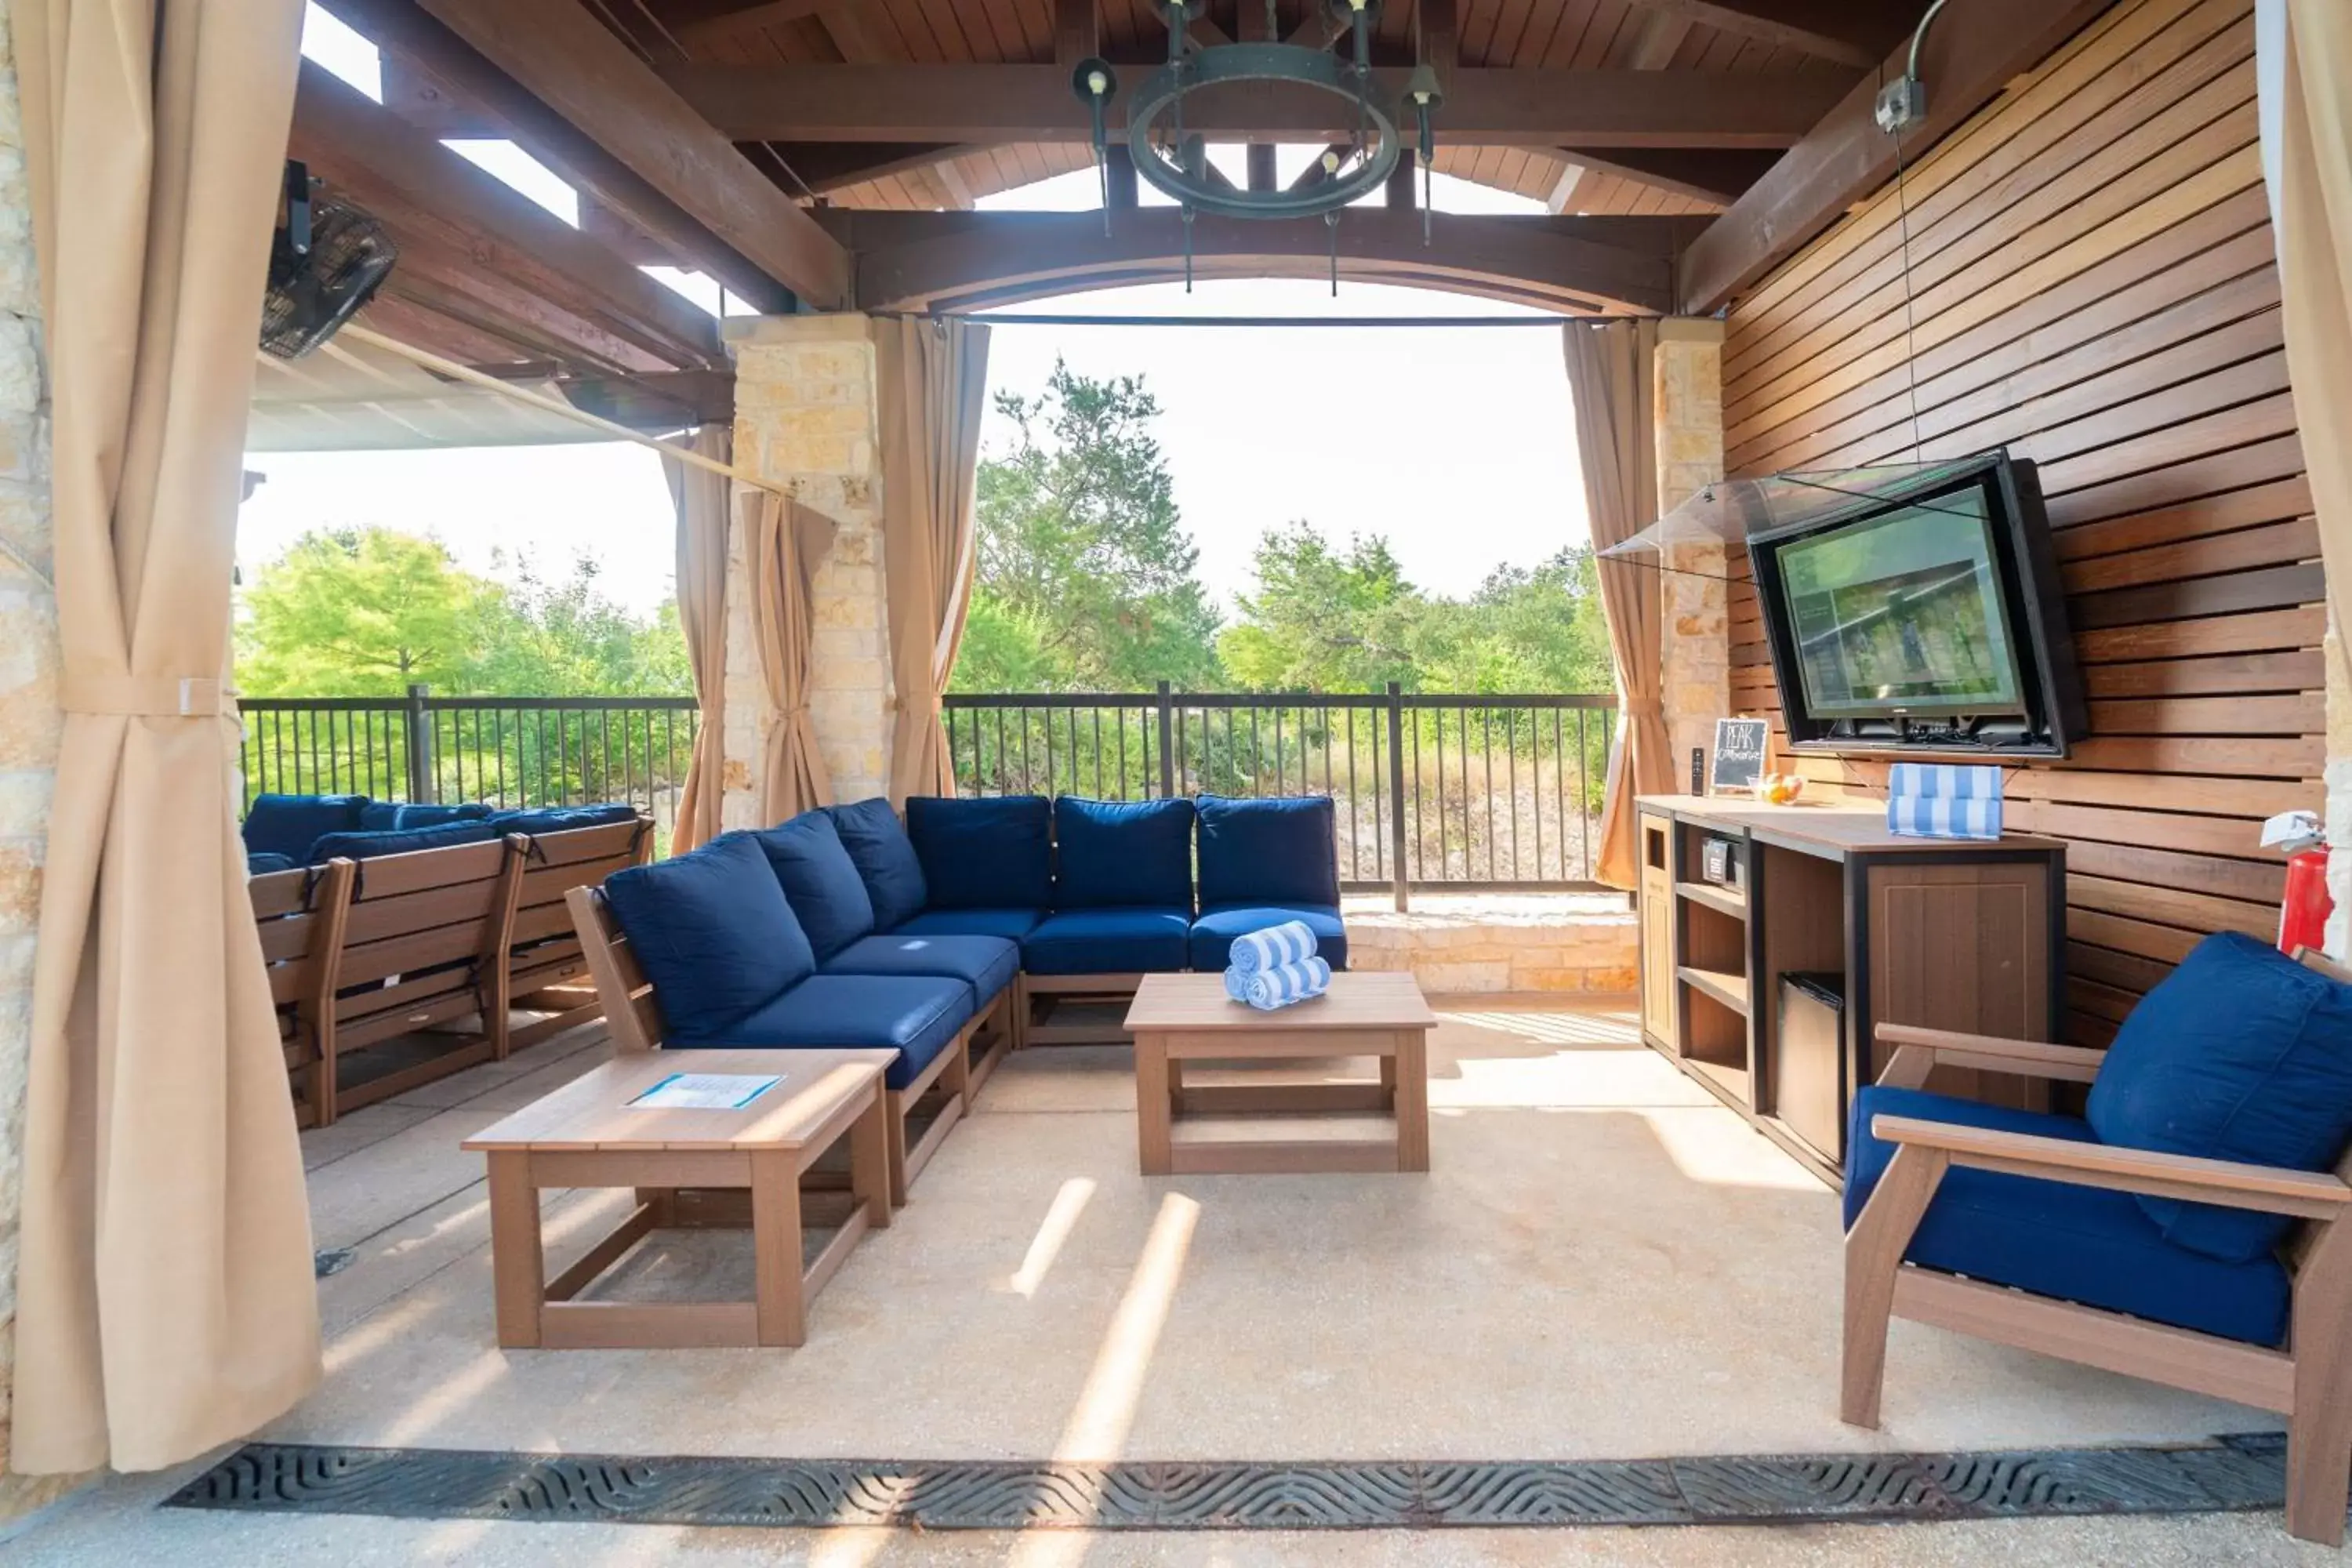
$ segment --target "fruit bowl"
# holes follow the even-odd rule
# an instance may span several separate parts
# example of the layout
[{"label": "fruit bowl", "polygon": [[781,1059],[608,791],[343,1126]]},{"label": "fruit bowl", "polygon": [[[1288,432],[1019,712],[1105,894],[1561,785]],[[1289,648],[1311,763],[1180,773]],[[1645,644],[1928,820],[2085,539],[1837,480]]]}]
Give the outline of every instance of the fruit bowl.
[{"label": "fruit bowl", "polygon": [[1759,794],[1765,802],[1777,805],[1791,804],[1801,795],[1805,783],[1802,776],[1792,773],[1767,773],[1759,780]]}]

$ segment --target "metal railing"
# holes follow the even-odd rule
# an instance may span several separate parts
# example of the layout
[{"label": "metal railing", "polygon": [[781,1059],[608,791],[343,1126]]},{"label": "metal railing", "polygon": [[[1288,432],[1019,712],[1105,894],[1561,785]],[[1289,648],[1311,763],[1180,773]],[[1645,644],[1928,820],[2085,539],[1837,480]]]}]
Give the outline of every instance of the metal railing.
[{"label": "metal railing", "polygon": [[667,826],[692,753],[699,710],[693,697],[434,697],[424,686],[411,686],[405,697],[240,699],[244,721],[243,772],[247,802],[260,793],[363,793],[380,799],[414,802],[484,801],[509,808],[626,800],[637,805]]},{"label": "metal railing", "polygon": [[1245,796],[1328,795],[1334,799],[1342,888],[1349,891],[1390,889],[1401,910],[1413,889],[1467,890],[1600,889],[1592,873],[1616,701],[1610,694],[1488,695],[1405,693],[1393,682],[1381,694],[1177,694],[1165,683],[1150,693],[950,694],[943,701],[956,786],[964,795],[1075,794],[1108,799],[1145,799],[1201,792]]}]

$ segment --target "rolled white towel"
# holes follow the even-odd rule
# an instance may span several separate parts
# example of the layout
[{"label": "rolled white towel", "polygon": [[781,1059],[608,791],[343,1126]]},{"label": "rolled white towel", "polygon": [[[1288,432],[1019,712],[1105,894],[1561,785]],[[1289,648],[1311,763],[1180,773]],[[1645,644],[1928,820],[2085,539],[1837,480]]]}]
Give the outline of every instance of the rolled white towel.
[{"label": "rolled white towel", "polygon": [[1283,964],[1297,964],[1317,955],[1317,940],[1311,928],[1302,921],[1293,921],[1235,937],[1230,947],[1229,967],[1245,976]]},{"label": "rolled white towel", "polygon": [[1329,987],[1331,972],[1328,962],[1311,955],[1300,963],[1276,966],[1247,977],[1245,1001],[1255,1009],[1273,1010],[1321,994]]},{"label": "rolled white towel", "polygon": [[1223,973],[1226,994],[1231,1000],[1237,1002],[1247,1002],[1249,988],[1252,976],[1242,973],[1239,970],[1230,967]]}]

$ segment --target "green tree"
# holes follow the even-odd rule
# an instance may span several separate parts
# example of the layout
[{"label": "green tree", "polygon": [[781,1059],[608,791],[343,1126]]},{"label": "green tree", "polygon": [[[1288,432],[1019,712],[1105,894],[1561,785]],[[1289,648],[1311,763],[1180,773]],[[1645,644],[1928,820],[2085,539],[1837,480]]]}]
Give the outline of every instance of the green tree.
[{"label": "green tree", "polygon": [[1357,691],[1378,688],[1390,679],[1414,685],[1413,627],[1426,603],[1409,583],[1383,536],[1355,536],[1345,552],[1336,551],[1303,521],[1265,533],[1254,556],[1257,592],[1237,596],[1238,620],[1219,637],[1219,652],[1230,679],[1245,689]]},{"label": "green tree", "polygon": [[1499,566],[1467,600],[1428,602],[1411,633],[1411,662],[1425,689],[1475,692],[1605,692],[1612,689],[1613,675],[1594,560],[1589,545],[1567,547],[1535,567]]},{"label": "green tree", "polygon": [[1164,679],[1191,688],[1214,684],[1219,671],[1214,641],[1220,617],[1195,574],[1199,553],[1182,525],[1165,458],[1150,427],[1160,410],[1139,376],[1090,379],[1058,363],[1038,397],[1000,393],[996,407],[1018,427],[1012,451],[981,462],[977,477],[978,559],[970,627],[952,685],[963,690],[1145,687]]},{"label": "green tree", "polygon": [[305,535],[258,573],[243,595],[245,614],[236,631],[236,679],[241,690],[259,696],[397,694],[417,680],[457,690],[471,668],[495,594],[492,585],[459,570],[438,542],[376,528],[320,530]]}]

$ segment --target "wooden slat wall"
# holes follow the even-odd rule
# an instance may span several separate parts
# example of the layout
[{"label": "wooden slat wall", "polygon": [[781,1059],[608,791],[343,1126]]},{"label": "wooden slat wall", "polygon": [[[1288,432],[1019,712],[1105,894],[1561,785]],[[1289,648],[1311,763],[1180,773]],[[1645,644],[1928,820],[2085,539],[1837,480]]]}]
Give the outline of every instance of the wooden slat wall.
[{"label": "wooden slat wall", "polygon": [[[2284,867],[2254,846],[2258,818],[2322,801],[2322,576],[2281,342],[2278,288],[2259,163],[2252,0],[2126,0],[1908,171],[1902,197],[1883,189],[1730,310],[1724,367],[1727,465],[1735,475],[1951,455],[2002,445],[2040,463],[2091,708],[2093,734],[2065,764],[2017,769],[2008,781],[2011,825],[2070,839],[2069,1010],[2074,1037],[2095,1045],[2202,933],[2226,929],[2274,935]],[[1754,591],[1743,582],[1730,595],[1734,706],[1778,714]],[[1822,789],[1882,788],[1884,764],[1809,757],[1798,765]]]}]

